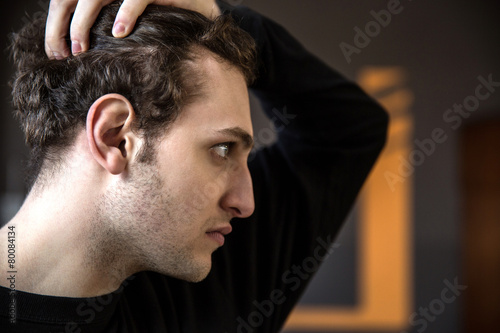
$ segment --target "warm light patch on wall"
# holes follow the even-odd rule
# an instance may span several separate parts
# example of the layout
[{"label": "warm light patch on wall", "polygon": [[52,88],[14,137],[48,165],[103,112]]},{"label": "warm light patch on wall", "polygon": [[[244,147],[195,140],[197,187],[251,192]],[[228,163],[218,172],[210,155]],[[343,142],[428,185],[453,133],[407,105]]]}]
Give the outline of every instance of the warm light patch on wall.
[{"label": "warm light patch on wall", "polygon": [[359,266],[359,302],[355,307],[321,306],[298,306],[293,312],[285,326],[285,331],[324,331],[347,330],[403,330],[407,327],[413,299],[412,266],[412,206],[413,180],[411,176],[400,182],[391,185],[386,178],[387,171],[398,175],[399,156],[408,156],[412,148],[413,121],[410,111],[413,100],[413,93],[407,86],[408,80],[406,71],[400,67],[366,67],[359,72],[358,82],[369,94],[377,99],[388,111],[391,117],[387,145],[364,186],[359,198]]}]

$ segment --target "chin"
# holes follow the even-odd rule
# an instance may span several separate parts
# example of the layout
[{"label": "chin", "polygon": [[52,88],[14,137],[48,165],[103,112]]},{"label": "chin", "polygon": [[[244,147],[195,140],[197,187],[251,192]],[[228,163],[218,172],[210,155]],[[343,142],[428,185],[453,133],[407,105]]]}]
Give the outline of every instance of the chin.
[{"label": "chin", "polygon": [[211,270],[211,261],[210,264],[209,263],[208,267],[205,267],[194,274],[193,274],[185,279],[186,281],[196,283],[203,281],[207,277]]},{"label": "chin", "polygon": [[196,283],[203,281],[207,277],[211,270],[211,259],[207,262],[190,263],[192,265],[187,265],[181,270],[177,270],[176,272],[168,271],[160,272],[165,275],[166,275],[182,280],[189,282]]},{"label": "chin", "polygon": [[209,272],[209,271],[205,272],[200,272],[196,274],[190,274],[175,276],[174,277],[178,279],[193,283],[197,283],[202,281],[208,276]]},{"label": "chin", "polygon": [[185,281],[193,283],[198,283],[204,280],[209,275],[207,274],[203,274],[205,275],[201,275],[190,279],[185,279]]}]

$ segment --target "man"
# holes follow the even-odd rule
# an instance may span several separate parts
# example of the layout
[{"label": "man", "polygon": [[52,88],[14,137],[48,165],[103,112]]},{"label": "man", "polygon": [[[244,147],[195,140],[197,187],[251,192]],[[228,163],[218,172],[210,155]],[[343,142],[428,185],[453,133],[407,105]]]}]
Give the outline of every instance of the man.
[{"label": "man", "polygon": [[[110,33],[130,33],[130,24],[117,28],[143,9],[137,3],[130,15],[117,14],[119,2],[103,9],[88,39],[71,33],[73,57],[67,58],[69,48],[49,40],[44,48],[39,25],[24,31],[24,42],[15,46],[14,56],[20,69],[14,84],[14,99],[28,142],[33,149],[35,182],[20,212],[1,230],[1,257],[9,258],[8,244],[16,244],[13,278],[0,289],[1,323],[11,331],[62,332],[278,332],[312,276],[297,266],[310,257],[318,263],[326,257],[331,244],[385,140],[386,115],[368,96],[308,53],[278,25],[245,7],[220,6],[227,14],[213,21],[191,12],[172,8],[148,7],[128,38],[116,39]],[[229,15],[257,42],[258,78],[251,86],[279,131],[278,143],[257,152],[246,165],[252,144],[252,132],[246,84],[252,82],[253,40],[230,24]],[[213,18],[219,14],[218,8],[204,4],[203,9],[191,7]],[[75,21],[81,20],[83,4],[77,3]],[[44,49],[54,60],[39,60]],[[282,110],[282,123],[276,122],[276,109]],[[55,31],[49,18],[47,33]],[[64,13],[57,16],[65,26]],[[3,263],[4,272],[13,270]]]}]

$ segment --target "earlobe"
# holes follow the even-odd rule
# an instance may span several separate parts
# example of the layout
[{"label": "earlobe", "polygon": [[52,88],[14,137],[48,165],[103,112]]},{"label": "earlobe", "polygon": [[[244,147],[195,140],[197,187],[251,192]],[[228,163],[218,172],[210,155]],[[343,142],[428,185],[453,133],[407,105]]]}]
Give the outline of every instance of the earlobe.
[{"label": "earlobe", "polygon": [[105,169],[110,173],[116,175],[122,173],[126,168],[129,162],[130,157],[132,156],[131,151],[135,145],[136,137],[132,130],[132,125],[135,118],[135,112],[130,102],[124,96],[117,94],[107,94],[95,101],[88,111],[86,127],[87,139],[91,153],[96,161]]}]

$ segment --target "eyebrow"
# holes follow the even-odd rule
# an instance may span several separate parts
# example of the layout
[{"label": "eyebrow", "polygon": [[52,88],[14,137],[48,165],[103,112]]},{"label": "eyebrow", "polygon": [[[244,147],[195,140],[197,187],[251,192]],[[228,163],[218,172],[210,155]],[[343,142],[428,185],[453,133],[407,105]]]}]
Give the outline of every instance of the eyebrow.
[{"label": "eyebrow", "polygon": [[254,141],[251,135],[240,127],[230,127],[232,128],[227,128],[217,131],[217,132],[222,134],[231,136],[236,138],[240,140],[243,144],[244,148],[249,149],[253,148],[254,142]]}]

